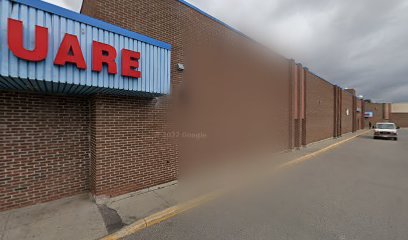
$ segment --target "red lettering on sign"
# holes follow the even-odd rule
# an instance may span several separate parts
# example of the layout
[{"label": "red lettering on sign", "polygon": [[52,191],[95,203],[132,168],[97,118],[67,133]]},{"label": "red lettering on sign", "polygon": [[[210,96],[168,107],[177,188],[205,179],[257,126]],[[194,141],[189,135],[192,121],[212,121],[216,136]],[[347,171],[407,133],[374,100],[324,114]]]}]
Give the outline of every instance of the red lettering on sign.
[{"label": "red lettering on sign", "polygon": [[[44,60],[47,58],[48,50],[48,28],[35,25],[35,48],[32,50],[28,50],[24,47],[23,22],[21,21],[9,18],[8,21],[8,45],[11,52],[17,57],[24,60],[34,62],[39,62]],[[87,65],[79,41],[78,36],[66,33],[60,45],[54,60],[54,64],[60,66],[64,66],[68,63],[74,64],[79,69],[87,70]],[[103,65],[107,65],[109,75],[110,74],[118,74],[117,65],[115,61],[117,56],[117,51],[113,46],[99,42],[93,40],[92,45],[92,71],[101,72],[103,68]],[[121,63],[121,75],[124,77],[141,78],[141,72],[135,69],[139,68],[140,52],[137,52],[122,48],[121,53],[122,58]]]},{"label": "red lettering on sign", "polygon": [[87,67],[81,48],[78,40],[77,36],[69,34],[65,34],[54,61],[54,64],[62,66],[66,65],[66,63],[70,63],[74,64],[80,69],[86,69]]},{"label": "red lettering on sign", "polygon": [[122,76],[127,77],[140,78],[141,76],[141,72],[134,69],[139,67],[139,63],[138,61],[140,58],[140,53],[125,49],[121,49],[122,63]]},{"label": "red lettering on sign", "polygon": [[23,22],[18,20],[10,19],[9,17],[8,22],[8,44],[9,48],[14,55],[19,58],[29,61],[37,62],[45,60],[47,56],[48,50],[48,29],[40,26],[35,26],[35,48],[32,50],[28,50],[24,48],[23,39]]},{"label": "red lettering on sign", "polygon": [[117,74],[117,66],[115,61],[117,54],[116,49],[113,47],[107,44],[102,43],[95,41],[93,41],[92,48],[92,70],[98,72],[102,71],[103,64],[106,64],[108,67],[108,73],[111,74]]}]

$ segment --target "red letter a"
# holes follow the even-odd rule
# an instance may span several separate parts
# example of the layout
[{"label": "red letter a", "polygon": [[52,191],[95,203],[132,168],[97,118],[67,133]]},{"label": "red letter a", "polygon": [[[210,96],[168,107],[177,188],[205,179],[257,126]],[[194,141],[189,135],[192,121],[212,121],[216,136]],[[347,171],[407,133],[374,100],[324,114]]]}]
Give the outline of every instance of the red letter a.
[{"label": "red letter a", "polygon": [[44,27],[35,26],[35,48],[32,50],[28,50],[24,48],[23,43],[23,22],[18,20],[10,19],[9,17],[8,22],[8,44],[9,48],[14,55],[19,58],[29,61],[37,62],[42,61],[47,57],[48,49],[48,29]]},{"label": "red letter a", "polygon": [[74,64],[80,69],[86,69],[86,64],[77,36],[69,34],[65,34],[65,35],[62,41],[57,54],[55,58],[54,63],[56,65],[64,66],[66,63],[70,63]]}]

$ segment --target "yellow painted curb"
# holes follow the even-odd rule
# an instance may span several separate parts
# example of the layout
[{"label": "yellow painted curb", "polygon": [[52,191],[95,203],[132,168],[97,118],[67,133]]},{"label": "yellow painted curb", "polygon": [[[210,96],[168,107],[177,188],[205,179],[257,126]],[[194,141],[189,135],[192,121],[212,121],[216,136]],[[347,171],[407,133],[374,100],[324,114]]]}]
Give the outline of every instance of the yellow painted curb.
[{"label": "yellow painted curb", "polygon": [[206,194],[192,200],[182,203],[159,212],[149,216],[121,229],[121,230],[100,239],[101,240],[116,240],[121,239],[127,236],[154,225],[164,221],[177,215],[184,212],[197,207],[206,203],[214,199],[222,193],[220,192],[211,192],[213,193]]},{"label": "yellow painted curb", "polygon": [[288,167],[296,165],[301,163],[307,160],[315,157],[318,155],[328,151],[338,146],[354,139],[371,131],[372,130],[368,130],[363,132],[346,139],[343,140],[316,151],[298,158],[282,164],[277,167],[279,169]]},{"label": "yellow painted curb", "polygon": [[[218,191],[203,195],[199,197],[181,204],[176,205],[142,219],[137,221],[130,225],[125,227],[114,233],[100,239],[101,240],[118,240],[135,233],[146,228],[162,222],[179,214],[202,205],[216,198],[223,193]],[[328,151],[340,145],[367,133],[371,130],[368,130],[347,139],[341,141],[319,150],[282,164],[276,168],[279,169],[291,167],[301,163],[316,156],[320,154]]]}]

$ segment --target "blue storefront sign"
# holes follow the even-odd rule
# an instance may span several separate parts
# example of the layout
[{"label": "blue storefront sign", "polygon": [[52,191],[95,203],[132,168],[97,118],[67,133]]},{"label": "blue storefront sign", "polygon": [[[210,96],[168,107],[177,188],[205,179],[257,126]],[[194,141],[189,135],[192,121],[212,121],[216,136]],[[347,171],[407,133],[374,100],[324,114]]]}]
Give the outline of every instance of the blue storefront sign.
[{"label": "blue storefront sign", "polygon": [[97,93],[106,93],[141,96],[158,96],[170,93],[170,71],[171,45],[128,30],[41,1],[23,0],[0,0],[0,89],[27,90],[42,92],[86,95]]},{"label": "blue storefront sign", "polygon": [[365,118],[373,118],[374,117],[374,113],[372,112],[365,112],[364,115]]}]

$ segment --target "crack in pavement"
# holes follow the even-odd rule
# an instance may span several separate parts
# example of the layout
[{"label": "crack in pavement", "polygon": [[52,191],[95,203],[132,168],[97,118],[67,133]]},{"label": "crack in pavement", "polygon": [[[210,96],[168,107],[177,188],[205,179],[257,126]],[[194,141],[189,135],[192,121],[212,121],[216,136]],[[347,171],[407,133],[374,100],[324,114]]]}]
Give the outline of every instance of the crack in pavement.
[{"label": "crack in pavement", "polygon": [[170,202],[168,202],[165,198],[161,196],[155,191],[153,191],[154,195],[156,195],[156,197],[157,197],[164,202],[167,207],[170,207],[171,206]]}]

